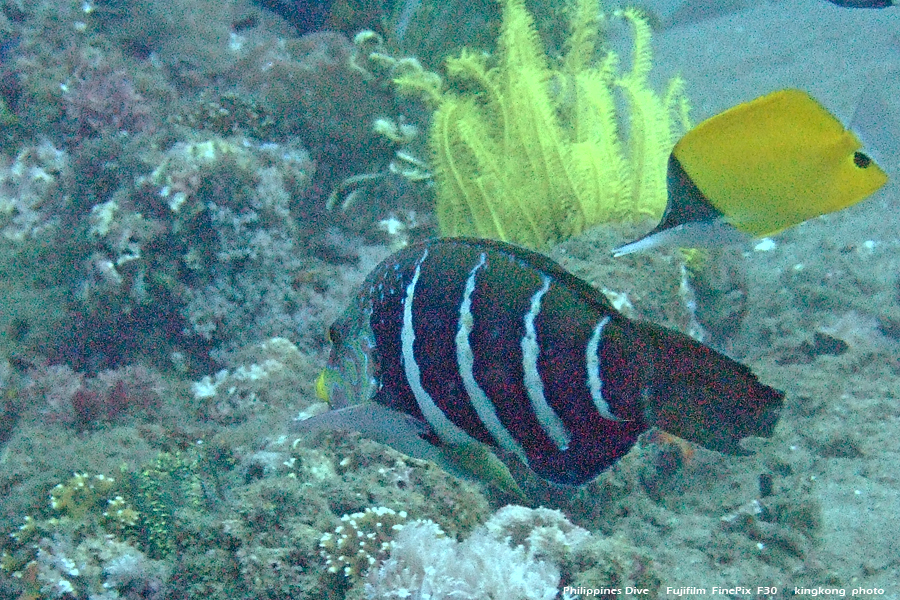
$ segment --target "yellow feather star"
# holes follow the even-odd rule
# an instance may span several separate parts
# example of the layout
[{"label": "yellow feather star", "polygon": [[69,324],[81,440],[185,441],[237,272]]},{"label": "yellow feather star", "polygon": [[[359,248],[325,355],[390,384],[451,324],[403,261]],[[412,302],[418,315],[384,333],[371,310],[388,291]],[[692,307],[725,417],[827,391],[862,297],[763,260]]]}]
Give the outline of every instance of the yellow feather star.
[{"label": "yellow feather star", "polygon": [[[643,15],[632,9],[614,13],[628,22],[634,30],[633,62],[630,71],[618,74],[618,58],[612,51],[595,61],[602,16],[594,0],[576,0],[570,11],[570,34],[560,66],[552,69],[523,0],[505,0],[497,57],[492,68],[488,66],[490,57],[467,50],[447,62],[447,74],[473,91],[465,94],[431,88],[429,96],[437,105],[429,138],[437,184],[437,215],[442,235],[464,235],[505,240],[541,250],[601,223],[660,217],[666,205],[666,161],[679,134],[687,128],[687,105],[681,80],[674,77],[661,97],[647,84],[651,63],[650,27]],[[396,81],[400,88],[416,89],[415,76]],[[616,108],[617,93],[624,97],[627,115],[618,115]],[[628,121],[627,136],[619,122]]]}]

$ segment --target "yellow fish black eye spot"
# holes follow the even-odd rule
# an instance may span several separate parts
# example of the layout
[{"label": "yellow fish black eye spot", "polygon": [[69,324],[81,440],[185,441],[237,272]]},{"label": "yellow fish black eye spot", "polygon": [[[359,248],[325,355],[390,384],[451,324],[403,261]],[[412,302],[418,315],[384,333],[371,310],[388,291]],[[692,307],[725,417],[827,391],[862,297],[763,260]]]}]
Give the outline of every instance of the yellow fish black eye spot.
[{"label": "yellow fish black eye spot", "polygon": [[856,166],[862,169],[868,168],[872,164],[872,160],[869,156],[862,152],[856,151],[853,156],[853,161]]}]

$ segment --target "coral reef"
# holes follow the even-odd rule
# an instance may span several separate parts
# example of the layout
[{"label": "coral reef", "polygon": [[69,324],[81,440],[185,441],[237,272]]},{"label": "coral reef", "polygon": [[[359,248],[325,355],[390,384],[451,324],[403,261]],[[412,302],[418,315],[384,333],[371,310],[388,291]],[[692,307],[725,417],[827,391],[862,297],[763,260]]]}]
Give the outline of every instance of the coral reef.
[{"label": "coral reef", "polygon": [[494,0],[452,0],[445,2],[433,2],[422,0],[406,0],[395,3],[384,34],[390,46],[416,57],[430,68],[438,68],[446,57],[458,52],[463,47],[489,48],[493,43],[500,14],[499,4]]},{"label": "coral reef", "polygon": [[[74,321],[50,357],[84,369],[84,360],[102,352],[106,368],[144,358],[157,364],[171,364],[175,353],[182,355],[187,369],[206,368],[210,347],[234,348],[229,335],[246,329],[246,320],[251,313],[262,319],[254,336],[258,340],[290,331],[306,321],[298,314],[309,301],[309,289],[297,281],[318,264],[296,251],[298,238],[309,225],[298,226],[292,204],[306,191],[313,168],[306,152],[293,145],[246,143],[237,138],[206,138],[176,144],[165,153],[147,155],[157,166],[119,188],[109,200],[91,205],[78,217],[86,231],[85,240],[73,240],[71,249],[78,274],[70,283],[76,299]],[[156,337],[155,350],[148,342]]]},{"label": "coral reef", "polygon": [[46,237],[57,225],[58,215],[54,214],[55,197],[59,192],[59,179],[71,174],[67,154],[45,140],[34,145],[23,147],[11,161],[5,161],[0,172],[0,231],[5,239],[19,244]]},{"label": "coral reef", "polygon": [[[437,217],[442,234],[497,238],[543,250],[598,223],[660,217],[666,203],[666,161],[680,128],[686,127],[686,107],[680,79],[673,79],[661,97],[649,87],[648,77],[651,65],[650,26],[640,13],[631,9],[618,14],[635,28],[632,67],[622,75],[617,73],[618,56],[611,51],[595,66],[600,23],[595,3],[584,0],[571,7],[569,48],[557,67],[551,66],[540,43],[531,18],[520,0],[508,0],[504,5],[503,22],[494,66],[483,53],[467,51],[447,62],[448,76],[474,92],[437,91],[432,80],[413,70],[394,79],[401,90],[420,93],[437,106],[429,138],[437,185]],[[623,94],[628,107],[629,135],[623,136],[616,107],[616,90]]]},{"label": "coral reef", "polygon": [[356,64],[356,47],[344,34],[324,31],[309,34],[255,55],[248,55],[252,61],[242,73],[240,85],[249,89],[265,103],[271,113],[277,136],[299,135],[304,143],[318,148],[327,142],[349,151],[356,146],[369,144],[373,138],[372,123],[376,116],[390,113],[390,96],[368,84],[372,76]]},{"label": "coral reef", "polygon": [[156,531],[147,515],[137,510],[117,492],[125,494],[135,502],[140,496],[127,484],[102,474],[76,473],[66,482],[58,484],[50,490],[50,506],[53,516],[46,518],[26,516],[23,524],[11,536],[13,542],[4,548],[0,565],[4,571],[24,581],[26,591],[39,592],[50,598],[64,598],[85,595],[106,600],[117,598],[161,597],[168,575],[168,566],[138,540],[145,528]]},{"label": "coral reef", "polygon": [[97,426],[99,422],[125,421],[130,417],[138,416],[159,419],[165,414],[162,408],[164,398],[170,391],[167,384],[158,373],[139,365],[130,365],[120,369],[103,371],[90,378],[72,370],[68,365],[38,365],[27,372],[27,382],[20,391],[22,401],[36,407],[40,407],[46,422],[60,423],[80,429]]},{"label": "coral reef", "polygon": [[232,69],[237,59],[235,46],[246,40],[254,41],[271,40],[273,33],[286,34],[289,28],[282,22],[248,0],[231,0],[224,2],[213,0],[185,1],[178,0],[162,4],[147,0],[128,0],[119,3],[107,0],[87,5],[92,8],[82,16],[86,33],[101,35],[140,57],[146,57],[154,54],[179,85],[190,89],[201,88],[204,78]]},{"label": "coral reef", "polygon": [[409,149],[410,143],[427,120],[423,107],[397,97],[389,81],[390,71],[380,61],[391,58],[385,53],[382,37],[374,31],[363,30],[350,39],[341,33],[326,31],[307,34],[298,39],[248,50],[236,77],[232,76],[234,88],[243,91],[270,115],[273,139],[297,138],[308,148],[317,165],[314,187],[326,192],[329,210],[339,203],[345,209],[364,193],[365,202],[356,202],[354,211],[342,210],[339,220],[341,228],[371,237],[373,223],[383,219],[392,212],[403,210],[430,210],[430,195],[424,186],[411,186],[406,180],[426,176],[417,157],[424,148]]},{"label": "coral reef", "polygon": [[[388,203],[375,203],[352,223],[326,214],[323,198],[347,176],[386,168],[393,151],[373,129],[378,118],[400,118],[392,95],[356,62],[357,48],[344,34],[321,31],[296,40],[276,17],[248,2],[170,4],[164,10],[152,2],[90,2],[77,7],[53,0],[44,0],[17,12],[0,66],[9,137],[0,161],[0,227],[6,252],[16,253],[7,293],[21,301],[0,315],[0,327],[18,332],[9,346],[37,363],[46,360],[93,373],[139,361],[201,373],[212,372],[222,352],[301,328],[300,342],[307,347],[321,345],[320,323],[334,313],[321,298],[330,287],[346,278],[320,258],[329,253],[328,225],[341,237],[352,228],[378,241],[406,234],[382,233],[375,223],[392,219],[409,230],[417,217]],[[229,336],[242,330],[249,315],[261,318],[251,338],[231,341]],[[397,196],[397,176],[370,193]],[[51,302],[39,306],[38,294]]]},{"label": "coral reef", "polygon": [[[407,523],[398,531],[389,545],[390,557],[378,566],[375,560],[365,583],[365,596],[370,599],[430,597],[436,599],[462,598],[474,600],[484,598],[524,600],[557,598],[560,586],[596,588],[629,587],[640,589],[650,598],[656,597],[659,581],[646,564],[649,560],[636,549],[621,541],[600,537],[572,524],[561,512],[542,508],[532,509],[519,506],[507,506],[497,512],[482,526],[461,542],[450,539],[433,521],[418,521]],[[635,568],[643,560],[645,567]]]},{"label": "coral reef", "polygon": [[[136,536],[141,547],[153,558],[163,558],[176,551],[179,537],[179,530],[185,527],[183,511],[197,508],[204,500],[200,477],[198,473],[201,457],[194,454],[189,455],[178,453],[160,453],[152,464],[147,466],[138,473],[123,473],[131,501],[135,505],[133,510],[140,518],[140,525],[133,528],[131,533]],[[110,505],[119,505],[123,503],[119,495],[110,500]]]},{"label": "coral reef", "polygon": [[403,529],[407,516],[405,511],[398,512],[385,507],[376,507],[360,512],[342,516],[341,523],[333,533],[327,533],[320,539],[319,546],[328,571],[334,573],[341,573],[347,577],[360,577],[378,562],[384,560],[394,546],[393,538]]},{"label": "coral reef", "polygon": [[[10,273],[1,287],[12,301],[0,315],[0,345],[29,364],[62,363],[90,375],[137,362],[199,375],[220,369],[224,353],[275,336],[294,336],[306,351],[322,346],[322,324],[340,310],[330,297],[383,255],[383,248],[358,248],[384,242],[396,244],[431,231],[430,196],[418,194],[387,166],[417,127],[406,121],[392,91],[375,75],[358,45],[340,32],[315,32],[297,39],[279,18],[249,2],[157,4],[138,0],[121,3],[91,2],[76,6],[57,0],[43,0],[18,11],[8,26],[0,69],[0,101],[8,110],[0,166],[0,265]],[[356,211],[330,214],[324,201],[332,191],[353,194],[359,176],[375,175]],[[379,131],[378,123],[394,123],[404,135],[394,140]]]},{"label": "coral reef", "polygon": [[144,598],[155,600],[163,598],[169,573],[167,566],[161,561],[152,560],[129,544],[117,541],[110,536],[92,538],[76,543],[73,539],[60,536],[52,540],[42,540],[33,569],[36,575],[34,588],[45,598],[58,598],[87,597],[97,600],[139,599]]},{"label": "coral reef", "polygon": [[380,19],[385,3],[381,0],[336,0],[324,2],[307,2],[292,0],[260,0],[259,4],[281,16],[295,28],[300,35],[319,30],[354,32],[360,29],[380,26]]},{"label": "coral reef", "polygon": [[258,139],[267,139],[270,135],[273,123],[266,111],[254,102],[234,93],[227,93],[216,99],[203,99],[183,116],[182,122],[193,129],[208,130],[220,136],[229,136],[243,133]]},{"label": "coral reef", "polygon": [[[231,357],[231,362],[239,364],[235,369],[221,369],[213,375],[207,375],[192,384],[193,397],[201,417],[222,425],[244,422],[260,412],[276,409],[289,410],[296,406],[297,398],[310,395],[314,367],[297,347],[284,338],[273,338],[258,345],[245,349]],[[307,381],[300,378],[305,372]]]},{"label": "coral reef", "polygon": [[[4,507],[4,535],[0,537],[0,588],[6,596],[33,593],[47,596],[117,594],[123,597],[214,598],[344,597],[344,576],[328,574],[319,541],[343,522],[339,515],[356,513],[377,505],[435,521],[454,535],[465,535],[485,519],[489,511],[486,501],[471,485],[458,481],[432,465],[412,461],[374,443],[337,435],[297,441],[282,434],[293,408],[311,399],[315,367],[297,347],[281,338],[226,356],[226,373],[217,387],[215,378],[197,382],[194,396],[166,392],[164,418],[132,421],[123,417],[83,429],[81,441],[60,445],[71,427],[65,421],[41,422],[50,397],[64,404],[78,389],[117,379],[104,373],[92,378],[58,366],[35,371],[35,384],[22,392],[29,401],[16,434],[8,441],[9,462],[0,473],[0,485],[18,490]],[[59,471],[77,465],[76,475]],[[236,407],[230,417],[221,404]]]},{"label": "coral reef", "polygon": [[132,134],[140,133],[152,125],[153,112],[146,99],[137,91],[126,70],[115,66],[105,57],[96,56],[92,61],[87,61],[74,72],[69,81],[63,87],[62,101],[66,117],[74,122],[76,138],[100,134],[107,130]]},{"label": "coral reef", "polygon": [[[670,585],[709,585],[751,579],[780,585],[882,584],[898,563],[896,549],[871,533],[891,530],[895,487],[900,270],[890,197],[805,224],[746,253],[645,255],[605,261],[606,249],[634,233],[627,222],[596,229],[553,247],[553,258],[603,291],[627,314],[698,332],[749,364],[767,381],[789,392],[778,433],[769,444],[748,440],[752,456],[724,458],[651,433],[613,469],[581,490],[522,485],[535,503],[563,510],[502,506],[505,497],[355,435],[336,432],[299,435],[289,429],[296,413],[314,413],[314,376],[322,362],[327,324],[348,304],[366,273],[392,249],[435,232],[433,166],[443,178],[447,170],[427,155],[429,111],[420,101],[398,96],[393,78],[478,113],[473,139],[498,146],[497,98],[517,109],[529,93],[544,108],[520,113],[555,136],[547,147],[584,172],[596,120],[615,135],[594,146],[615,149],[613,167],[668,150],[642,133],[667,131],[639,108],[652,104],[678,122],[684,97],[650,94],[647,21],[630,12],[609,20],[623,35],[622,67],[600,39],[606,25],[593,2],[528,2],[531,18],[501,26],[500,1],[398,1],[389,22],[334,13],[342,23],[363,23],[375,31],[318,31],[304,37],[274,12],[251,0],[7,1],[0,6],[0,511],[0,598],[266,600],[422,596],[564,597],[564,586],[641,588],[652,598]],[[660,189],[650,162],[624,174],[631,196],[604,196],[612,220],[647,217],[662,205],[639,188]],[[704,97],[701,77],[693,79],[704,112],[738,100],[713,70],[716,87]],[[655,57],[673,56],[672,39],[691,39],[694,24],[673,34],[654,28]],[[576,212],[553,220],[559,240],[584,219]],[[353,531],[363,534],[368,555],[350,555]],[[445,80],[431,73],[453,52]],[[791,3],[771,3],[758,11],[775,15]],[[610,95],[622,111],[598,112]],[[476,172],[486,190],[500,181]],[[456,560],[456,573],[434,563]],[[736,40],[753,51],[752,34]],[[463,138],[463,121],[447,135]],[[356,1],[333,3],[339,13]],[[574,192],[556,190],[571,205]]]},{"label": "coral reef", "polygon": [[20,144],[13,152],[0,154],[0,268],[4,275],[0,283],[0,293],[4,297],[3,308],[0,312],[0,348],[8,356],[22,345],[32,340],[51,340],[65,312],[65,292],[64,275],[66,268],[62,261],[56,260],[64,227],[63,209],[69,201],[66,182],[73,178],[74,170],[69,155],[46,138]]},{"label": "coral reef", "polygon": [[436,599],[460,598],[466,600],[493,598],[500,600],[551,600],[558,593],[559,572],[552,564],[536,559],[523,547],[512,548],[502,541],[477,532],[460,544],[446,537],[433,522],[419,522],[405,526],[398,535],[390,558],[366,584],[366,598],[373,599],[429,597]]}]

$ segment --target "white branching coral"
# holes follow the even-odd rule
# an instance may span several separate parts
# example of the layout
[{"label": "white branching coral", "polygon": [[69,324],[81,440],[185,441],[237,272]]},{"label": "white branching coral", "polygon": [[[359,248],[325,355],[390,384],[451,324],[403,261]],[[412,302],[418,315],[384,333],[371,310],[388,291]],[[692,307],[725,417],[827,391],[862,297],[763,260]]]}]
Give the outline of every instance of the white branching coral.
[{"label": "white branching coral", "polygon": [[404,526],[407,516],[405,511],[398,512],[386,507],[368,508],[364,511],[342,516],[342,524],[332,533],[326,533],[321,539],[319,545],[321,555],[325,558],[328,571],[334,573],[342,572],[346,577],[358,577],[363,575],[372,567],[387,557],[393,547],[393,539]]},{"label": "white branching coral", "polygon": [[40,542],[35,561],[36,579],[40,587],[41,597],[51,599],[89,598],[93,600],[117,600],[139,598],[150,600],[159,600],[166,595],[170,566],[163,561],[150,560],[144,553],[127,543],[116,540],[110,535],[90,536],[76,542],[71,534],[58,534],[51,539],[43,538]]},{"label": "white branching coral", "polygon": [[[535,551],[544,552],[547,548],[532,547],[532,543],[516,544],[499,522],[478,529],[462,543],[446,537],[433,521],[416,521],[405,525],[393,542],[390,557],[381,567],[370,571],[365,587],[366,597],[372,600],[419,598],[464,600],[490,598],[497,600],[551,600],[557,596],[560,577],[559,569],[553,561],[540,559]],[[578,529],[562,519],[546,526],[552,527],[564,521],[571,532]],[[496,522],[499,513],[489,523]],[[529,509],[517,507],[529,513]]]},{"label": "white branching coral", "polygon": [[509,505],[498,511],[483,527],[496,539],[503,540],[514,547],[522,546],[534,557],[560,564],[575,550],[588,543],[591,537],[590,532],[571,523],[561,511],[544,508],[532,509],[514,505]]}]

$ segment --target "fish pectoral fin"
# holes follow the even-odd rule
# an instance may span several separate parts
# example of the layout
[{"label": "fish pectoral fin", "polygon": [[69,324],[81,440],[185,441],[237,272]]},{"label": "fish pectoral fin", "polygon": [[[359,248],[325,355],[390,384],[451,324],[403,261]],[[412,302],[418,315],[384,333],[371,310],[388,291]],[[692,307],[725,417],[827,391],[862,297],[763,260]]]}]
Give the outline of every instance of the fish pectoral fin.
[{"label": "fish pectoral fin", "polygon": [[492,450],[485,445],[480,443],[454,446],[448,445],[443,446],[441,450],[449,462],[465,473],[486,484],[491,485],[514,496],[522,502],[527,502],[527,497],[513,477],[509,469],[496,455]]},{"label": "fish pectoral fin", "polygon": [[515,481],[506,465],[484,444],[478,443],[459,445],[444,444],[439,447],[426,441],[422,436],[430,433],[430,427],[409,415],[372,402],[330,411],[305,420],[295,422],[293,429],[300,432],[313,433],[324,430],[356,431],[365,437],[375,440],[413,458],[430,461],[459,477],[470,477],[511,494],[521,501],[526,501],[527,497]]},{"label": "fish pectoral fin", "polygon": [[387,445],[402,453],[417,459],[428,460],[442,465],[445,460],[442,451],[425,440],[421,436],[429,432],[428,426],[410,416],[375,403],[365,403],[327,412],[302,421],[296,421],[293,430],[302,432],[313,433],[324,430],[332,430],[355,431],[366,437]]}]

